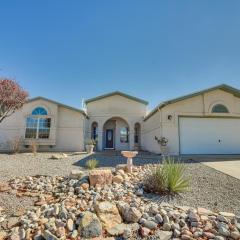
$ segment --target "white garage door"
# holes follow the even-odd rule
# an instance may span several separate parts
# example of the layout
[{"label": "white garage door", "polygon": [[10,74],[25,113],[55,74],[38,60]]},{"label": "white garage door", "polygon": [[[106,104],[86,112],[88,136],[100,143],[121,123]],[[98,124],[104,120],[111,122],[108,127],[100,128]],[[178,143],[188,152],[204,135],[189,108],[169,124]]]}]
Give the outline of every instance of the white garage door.
[{"label": "white garage door", "polygon": [[195,118],[181,117],[179,120],[180,149],[180,154],[240,154],[240,119],[228,118]]}]

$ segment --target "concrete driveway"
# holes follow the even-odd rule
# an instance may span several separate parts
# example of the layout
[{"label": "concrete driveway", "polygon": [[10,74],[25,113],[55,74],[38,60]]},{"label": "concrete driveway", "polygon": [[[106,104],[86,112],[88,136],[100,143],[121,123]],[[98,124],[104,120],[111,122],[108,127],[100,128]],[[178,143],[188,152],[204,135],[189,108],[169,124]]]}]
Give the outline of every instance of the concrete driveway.
[{"label": "concrete driveway", "polygon": [[193,159],[198,161],[207,166],[215,169],[229,175],[238,179],[240,179],[240,156],[238,155],[234,156],[224,155],[214,155],[209,156],[196,156],[190,157]]}]

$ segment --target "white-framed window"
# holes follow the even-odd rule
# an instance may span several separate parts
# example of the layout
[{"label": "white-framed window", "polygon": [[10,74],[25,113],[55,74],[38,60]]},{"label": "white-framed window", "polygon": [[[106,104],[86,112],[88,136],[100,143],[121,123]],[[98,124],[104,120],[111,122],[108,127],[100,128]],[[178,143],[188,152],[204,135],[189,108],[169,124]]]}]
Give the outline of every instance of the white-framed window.
[{"label": "white-framed window", "polygon": [[128,127],[122,127],[120,130],[120,142],[123,143],[128,143],[129,139],[128,135],[129,137],[129,131]]},{"label": "white-framed window", "polygon": [[32,111],[32,115],[26,118],[26,125],[25,138],[28,139],[48,139],[50,135],[51,120],[52,119],[47,116],[47,110],[42,107],[37,107]]}]

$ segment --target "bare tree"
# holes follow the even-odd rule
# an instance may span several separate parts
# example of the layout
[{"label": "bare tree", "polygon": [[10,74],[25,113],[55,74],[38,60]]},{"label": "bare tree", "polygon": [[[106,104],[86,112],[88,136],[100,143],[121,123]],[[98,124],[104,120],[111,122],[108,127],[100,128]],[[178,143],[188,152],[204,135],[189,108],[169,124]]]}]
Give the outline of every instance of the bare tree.
[{"label": "bare tree", "polygon": [[28,93],[24,90],[22,88],[15,80],[4,78],[0,78],[0,123],[7,117],[8,117],[13,114],[16,110],[20,109],[26,101],[28,96]]}]

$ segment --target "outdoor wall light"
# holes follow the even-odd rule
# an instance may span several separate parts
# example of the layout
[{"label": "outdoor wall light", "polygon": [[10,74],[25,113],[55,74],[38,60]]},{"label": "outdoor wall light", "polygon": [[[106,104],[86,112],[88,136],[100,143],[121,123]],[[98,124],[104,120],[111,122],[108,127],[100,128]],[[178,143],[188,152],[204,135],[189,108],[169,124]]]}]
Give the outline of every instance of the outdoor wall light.
[{"label": "outdoor wall light", "polygon": [[167,119],[168,117],[168,120],[172,120],[172,115],[168,115]]}]

